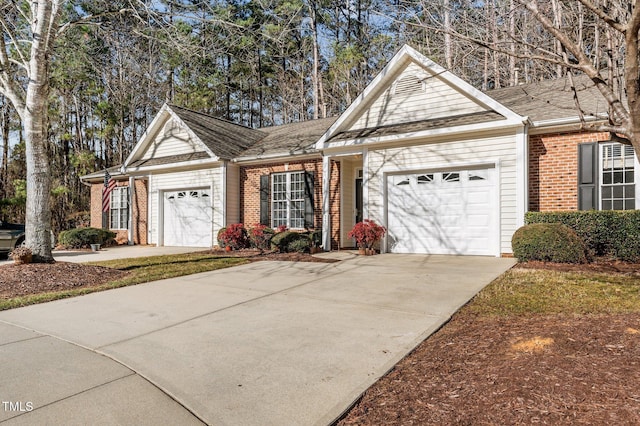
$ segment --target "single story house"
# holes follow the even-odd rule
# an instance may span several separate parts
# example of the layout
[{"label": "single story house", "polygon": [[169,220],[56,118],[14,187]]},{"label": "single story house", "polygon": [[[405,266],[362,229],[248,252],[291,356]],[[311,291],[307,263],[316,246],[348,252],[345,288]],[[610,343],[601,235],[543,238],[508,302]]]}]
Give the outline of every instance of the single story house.
[{"label": "single story house", "polygon": [[[481,92],[410,47],[404,46],[345,112],[337,117],[259,129],[250,128],[172,105],[164,105],[122,166],[108,170],[119,183],[111,196],[110,227],[129,243],[205,247],[215,246],[218,229],[232,223],[282,225],[292,229],[322,229],[325,250],[355,246],[347,234],[356,222],[369,217],[389,229],[380,249],[384,252],[510,256],[512,235],[523,223],[526,210],[635,209],[639,195],[635,182],[639,168],[632,148],[609,141],[609,134],[583,132],[568,82],[562,79]],[[582,79],[577,93],[587,120],[600,120],[606,116],[607,104],[590,82]],[[101,227],[101,199],[104,170],[81,178],[92,185],[92,226]]]}]

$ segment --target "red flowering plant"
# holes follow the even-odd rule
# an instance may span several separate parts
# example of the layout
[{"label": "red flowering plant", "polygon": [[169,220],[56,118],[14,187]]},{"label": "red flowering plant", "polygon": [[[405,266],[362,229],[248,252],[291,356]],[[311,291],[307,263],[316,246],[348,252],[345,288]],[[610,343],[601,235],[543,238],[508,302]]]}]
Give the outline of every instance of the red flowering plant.
[{"label": "red flowering plant", "polygon": [[247,232],[242,223],[228,225],[219,237],[225,246],[228,246],[234,249],[240,249],[245,248],[249,246],[249,241],[248,237]]},{"label": "red flowering plant", "polygon": [[248,231],[250,241],[252,246],[259,249],[261,252],[266,249],[270,249],[270,240],[274,233],[274,230],[265,225],[259,223],[253,225]]},{"label": "red flowering plant", "polygon": [[363,221],[356,224],[348,234],[348,238],[354,238],[358,247],[365,249],[372,249],[374,245],[382,239],[386,232],[386,228],[377,224],[372,220],[368,219],[364,219]]}]

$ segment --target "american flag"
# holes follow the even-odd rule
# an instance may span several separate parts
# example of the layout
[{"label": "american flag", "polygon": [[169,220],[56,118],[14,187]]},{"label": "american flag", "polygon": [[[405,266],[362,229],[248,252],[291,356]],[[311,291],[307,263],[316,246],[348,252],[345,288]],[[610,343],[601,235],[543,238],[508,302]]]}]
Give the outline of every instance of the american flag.
[{"label": "american flag", "polygon": [[102,212],[108,212],[110,207],[110,195],[112,191],[116,186],[116,182],[111,176],[108,171],[105,170],[104,184],[102,200]]}]

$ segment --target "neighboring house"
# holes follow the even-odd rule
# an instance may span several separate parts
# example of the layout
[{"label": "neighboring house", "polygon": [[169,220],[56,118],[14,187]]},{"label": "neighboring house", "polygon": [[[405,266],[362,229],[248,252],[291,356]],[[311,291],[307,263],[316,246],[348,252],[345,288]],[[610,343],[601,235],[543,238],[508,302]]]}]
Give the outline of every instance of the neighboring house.
[{"label": "neighboring house", "polygon": [[[632,149],[608,141],[608,134],[581,132],[572,92],[564,80],[542,82],[483,93],[405,45],[344,113],[338,117],[255,130],[175,106],[164,105],[121,168],[109,172],[121,182],[112,195],[111,229],[120,229],[128,241],[141,244],[176,245],[209,247],[216,244],[217,230],[229,223],[283,225],[293,229],[323,229],[324,248],[354,247],[347,234],[356,222],[368,217],[389,228],[381,247],[383,251],[405,253],[511,255],[511,236],[524,220],[526,210],[634,209],[639,195],[635,185],[639,168]],[[588,81],[577,92],[587,120],[602,119],[607,109],[605,101]],[[104,171],[82,177],[92,184],[92,226],[101,226],[100,207]]]}]

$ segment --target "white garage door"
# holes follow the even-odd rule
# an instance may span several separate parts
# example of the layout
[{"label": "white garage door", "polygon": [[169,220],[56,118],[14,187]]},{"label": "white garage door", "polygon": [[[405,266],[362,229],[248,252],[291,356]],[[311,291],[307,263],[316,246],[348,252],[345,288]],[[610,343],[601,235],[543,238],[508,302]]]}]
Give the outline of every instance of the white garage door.
[{"label": "white garage door", "polygon": [[164,193],[164,246],[210,247],[212,240],[212,218],[211,195],[210,190],[185,190]]},{"label": "white garage door", "polygon": [[389,251],[397,253],[460,254],[485,255],[495,255],[498,238],[497,216],[498,212],[495,204],[496,184],[496,169],[466,170],[395,175],[389,176],[387,181],[388,241]]}]

